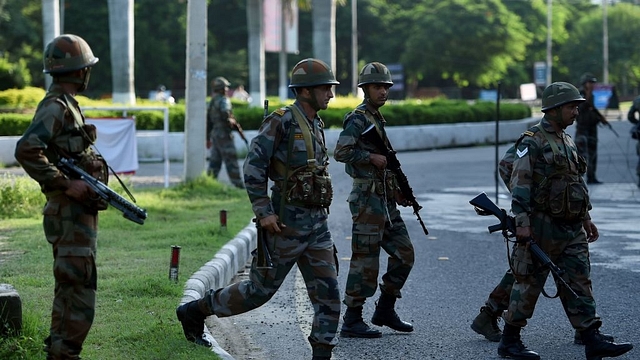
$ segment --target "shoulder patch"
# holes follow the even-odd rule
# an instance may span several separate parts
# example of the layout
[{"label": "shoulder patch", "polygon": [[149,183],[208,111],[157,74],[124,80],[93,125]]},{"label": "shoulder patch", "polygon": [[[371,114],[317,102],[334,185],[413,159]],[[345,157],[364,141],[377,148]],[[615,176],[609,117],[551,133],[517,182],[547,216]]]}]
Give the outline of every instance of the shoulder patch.
[{"label": "shoulder patch", "polygon": [[364,114],[366,111],[362,109],[358,108],[357,107],[354,111],[355,113]]},{"label": "shoulder patch", "polygon": [[274,110],[274,113],[278,114],[279,116],[283,116],[286,112],[286,108],[280,108],[276,110]]},{"label": "shoulder patch", "polygon": [[525,136],[533,136],[534,134],[535,133],[529,130],[526,131],[522,134]]}]

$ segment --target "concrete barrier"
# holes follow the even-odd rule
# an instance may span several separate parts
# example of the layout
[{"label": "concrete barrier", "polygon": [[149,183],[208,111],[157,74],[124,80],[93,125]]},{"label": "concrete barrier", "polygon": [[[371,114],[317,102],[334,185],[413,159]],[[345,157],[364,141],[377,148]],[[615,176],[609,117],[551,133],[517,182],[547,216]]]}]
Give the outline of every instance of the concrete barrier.
[{"label": "concrete barrier", "polygon": [[[493,143],[495,139],[495,122],[441,124],[414,126],[387,126],[387,132],[389,139],[396,151],[412,151]],[[137,147],[139,162],[164,161],[164,147],[163,131],[136,131]],[[527,118],[520,120],[501,121],[499,127],[499,142],[503,143],[516,140],[520,134],[540,119],[536,118]],[[183,162],[185,152],[184,133],[170,132],[168,136],[168,156],[170,161]],[[19,137],[0,137],[0,163],[7,165],[17,165],[14,155],[15,147]],[[333,152],[341,129],[326,129],[325,133],[327,146],[330,152]],[[247,153],[246,146],[239,136],[235,136],[235,146],[238,152],[242,157]],[[246,130],[245,134],[248,140],[256,136],[257,130]]]},{"label": "concrete barrier", "polygon": [[22,303],[19,295],[13,286],[6,284],[0,284],[0,336],[13,335],[19,335],[22,329]]}]

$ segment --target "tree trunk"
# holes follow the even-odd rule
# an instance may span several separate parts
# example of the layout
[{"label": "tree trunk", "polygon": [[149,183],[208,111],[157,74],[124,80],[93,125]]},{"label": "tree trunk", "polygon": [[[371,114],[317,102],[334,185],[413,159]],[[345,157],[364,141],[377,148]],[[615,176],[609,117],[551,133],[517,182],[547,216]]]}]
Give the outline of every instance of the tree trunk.
[{"label": "tree trunk", "polygon": [[248,43],[249,86],[249,92],[251,99],[250,106],[253,107],[261,106],[266,97],[265,90],[265,47],[263,21],[263,0],[247,0]]},{"label": "tree trunk", "polygon": [[[43,48],[55,38],[60,35],[60,15],[59,0],[42,0],[42,10],[43,32]],[[45,84],[45,89],[48,89],[52,82],[52,77],[48,74],[44,75]]]},{"label": "tree trunk", "polygon": [[134,0],[108,0],[109,18],[109,27],[112,73],[112,99],[113,103],[117,103],[131,105],[135,105],[136,99],[134,85]]},{"label": "tree trunk", "polygon": [[336,72],[336,38],[335,33],[336,11],[336,0],[312,0],[313,24],[313,49],[314,57],[327,63],[334,72]]}]

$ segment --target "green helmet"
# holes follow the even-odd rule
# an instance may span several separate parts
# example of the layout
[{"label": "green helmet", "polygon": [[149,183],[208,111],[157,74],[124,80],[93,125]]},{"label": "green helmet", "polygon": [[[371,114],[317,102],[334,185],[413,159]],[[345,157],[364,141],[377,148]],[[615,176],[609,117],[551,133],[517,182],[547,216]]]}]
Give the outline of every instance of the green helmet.
[{"label": "green helmet", "polygon": [[583,85],[588,82],[597,82],[597,78],[591,73],[585,73],[581,76],[580,83],[582,85]]},{"label": "green helmet", "polygon": [[307,87],[312,87],[322,85],[338,85],[340,84],[336,79],[332,71],[326,63],[320,60],[311,58],[303,59],[295,65],[292,71],[291,78],[291,82],[288,88]]},{"label": "green helmet", "polygon": [[46,47],[44,53],[44,67],[43,72],[52,74],[65,73],[81,69],[95,65],[100,60],[94,56],[91,49],[85,40],[76,35],[68,34],[63,34],[53,39]]},{"label": "green helmet", "polygon": [[222,77],[216,77],[212,82],[211,84],[214,91],[223,90],[231,85],[229,81],[226,78]]},{"label": "green helmet", "polygon": [[542,111],[545,112],[548,110],[558,107],[571,102],[581,102],[585,100],[575,86],[566,82],[554,82],[544,89],[542,96]]},{"label": "green helmet", "polygon": [[358,86],[361,87],[362,85],[374,83],[383,84],[393,85],[391,75],[388,69],[384,64],[377,62],[372,62],[365,65],[360,72],[358,82]]}]

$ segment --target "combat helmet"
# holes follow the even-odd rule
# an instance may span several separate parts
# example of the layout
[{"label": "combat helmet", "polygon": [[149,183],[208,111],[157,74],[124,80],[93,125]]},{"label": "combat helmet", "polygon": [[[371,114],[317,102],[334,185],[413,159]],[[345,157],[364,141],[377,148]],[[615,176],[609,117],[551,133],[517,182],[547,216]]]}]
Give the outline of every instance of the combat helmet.
[{"label": "combat helmet", "polygon": [[291,82],[288,87],[290,88],[307,87],[312,87],[322,85],[338,85],[340,84],[336,79],[333,72],[327,64],[319,59],[307,58],[297,63],[294,67],[291,74]]},{"label": "combat helmet", "polygon": [[366,64],[361,70],[359,75],[358,84],[356,84],[360,87],[364,85],[373,83],[393,85],[391,75],[387,67],[383,64],[379,62],[372,62]]},{"label": "combat helmet", "polygon": [[212,87],[214,91],[223,90],[231,85],[229,81],[226,78],[222,77],[216,77],[212,82]]},{"label": "combat helmet", "polygon": [[64,34],[55,38],[46,46],[43,59],[44,73],[55,74],[66,73],[93,66],[100,60],[93,55],[92,51],[87,42],[82,38],[76,35],[70,34]]},{"label": "combat helmet", "polygon": [[582,75],[580,79],[580,84],[583,85],[588,82],[597,82],[597,78],[591,73],[587,72]]},{"label": "combat helmet", "polygon": [[542,112],[558,107],[571,102],[581,102],[585,100],[575,86],[566,82],[554,82],[544,89],[542,96]]}]

